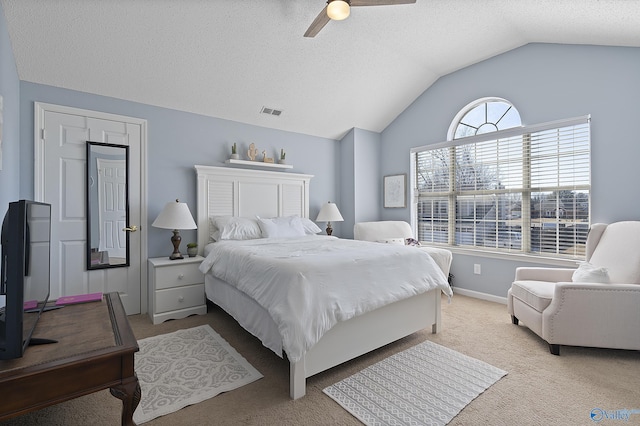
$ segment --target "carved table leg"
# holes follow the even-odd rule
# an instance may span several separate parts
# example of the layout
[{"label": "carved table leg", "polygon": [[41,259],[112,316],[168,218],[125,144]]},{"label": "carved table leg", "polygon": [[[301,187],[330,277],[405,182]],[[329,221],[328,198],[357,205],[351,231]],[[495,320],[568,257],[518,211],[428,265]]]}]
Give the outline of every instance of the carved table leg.
[{"label": "carved table leg", "polygon": [[115,397],[122,400],[123,404],[122,419],[122,426],[135,426],[133,419],[133,414],[141,399],[141,390],[137,376],[135,374],[133,377],[125,380],[122,384],[110,388],[110,393]]}]

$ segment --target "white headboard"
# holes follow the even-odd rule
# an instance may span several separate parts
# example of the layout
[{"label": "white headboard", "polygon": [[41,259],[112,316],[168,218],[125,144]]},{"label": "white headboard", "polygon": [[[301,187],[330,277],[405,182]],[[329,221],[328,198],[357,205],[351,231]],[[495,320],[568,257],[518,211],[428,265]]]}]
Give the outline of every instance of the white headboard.
[{"label": "white headboard", "polygon": [[197,177],[197,210],[198,242],[199,252],[202,253],[205,245],[209,243],[209,217],[217,215],[228,215],[242,217],[270,217],[296,215],[303,217],[308,217],[309,211],[309,183],[313,175],[233,168],[196,165]]}]

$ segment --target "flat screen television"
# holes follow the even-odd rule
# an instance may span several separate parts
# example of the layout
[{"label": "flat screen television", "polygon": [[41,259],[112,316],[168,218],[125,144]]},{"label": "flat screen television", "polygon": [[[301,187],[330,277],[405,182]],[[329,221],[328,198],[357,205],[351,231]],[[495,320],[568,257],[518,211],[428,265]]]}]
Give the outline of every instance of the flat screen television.
[{"label": "flat screen television", "polygon": [[11,359],[21,357],[29,344],[46,343],[32,337],[33,332],[48,300],[50,289],[50,262],[51,204],[22,200],[10,203],[2,224],[1,237],[0,325],[0,359]]}]

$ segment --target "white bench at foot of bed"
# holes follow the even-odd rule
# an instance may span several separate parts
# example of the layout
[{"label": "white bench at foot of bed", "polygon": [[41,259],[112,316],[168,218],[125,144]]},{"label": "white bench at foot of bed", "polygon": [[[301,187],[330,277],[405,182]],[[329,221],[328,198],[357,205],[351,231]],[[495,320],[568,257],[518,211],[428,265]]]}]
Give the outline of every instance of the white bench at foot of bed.
[{"label": "white bench at foot of bed", "polygon": [[439,332],[441,327],[441,289],[436,289],[419,295],[387,305],[344,322],[339,323],[323,336],[319,342],[310,349],[302,360],[290,363],[290,395],[292,399],[298,399],[306,394],[306,378],[328,369],[421,330],[430,327],[433,334]]}]

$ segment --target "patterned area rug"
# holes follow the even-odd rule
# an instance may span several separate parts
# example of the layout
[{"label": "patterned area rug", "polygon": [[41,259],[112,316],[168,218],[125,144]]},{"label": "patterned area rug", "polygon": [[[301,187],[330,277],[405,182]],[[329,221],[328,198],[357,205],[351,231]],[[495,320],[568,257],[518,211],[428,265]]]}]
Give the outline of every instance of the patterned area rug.
[{"label": "patterned area rug", "polygon": [[143,423],[213,397],[221,393],[235,389],[263,377],[258,371],[254,368],[219,335],[208,325],[201,326],[143,339],[138,342],[140,350],[135,356],[135,368],[142,391],[142,398],[132,418],[138,424]]},{"label": "patterned area rug", "polygon": [[417,346],[396,354],[365,369],[358,373],[322,390],[366,425],[446,425],[468,404],[485,390],[508,373],[483,362],[429,341],[425,341]]}]

